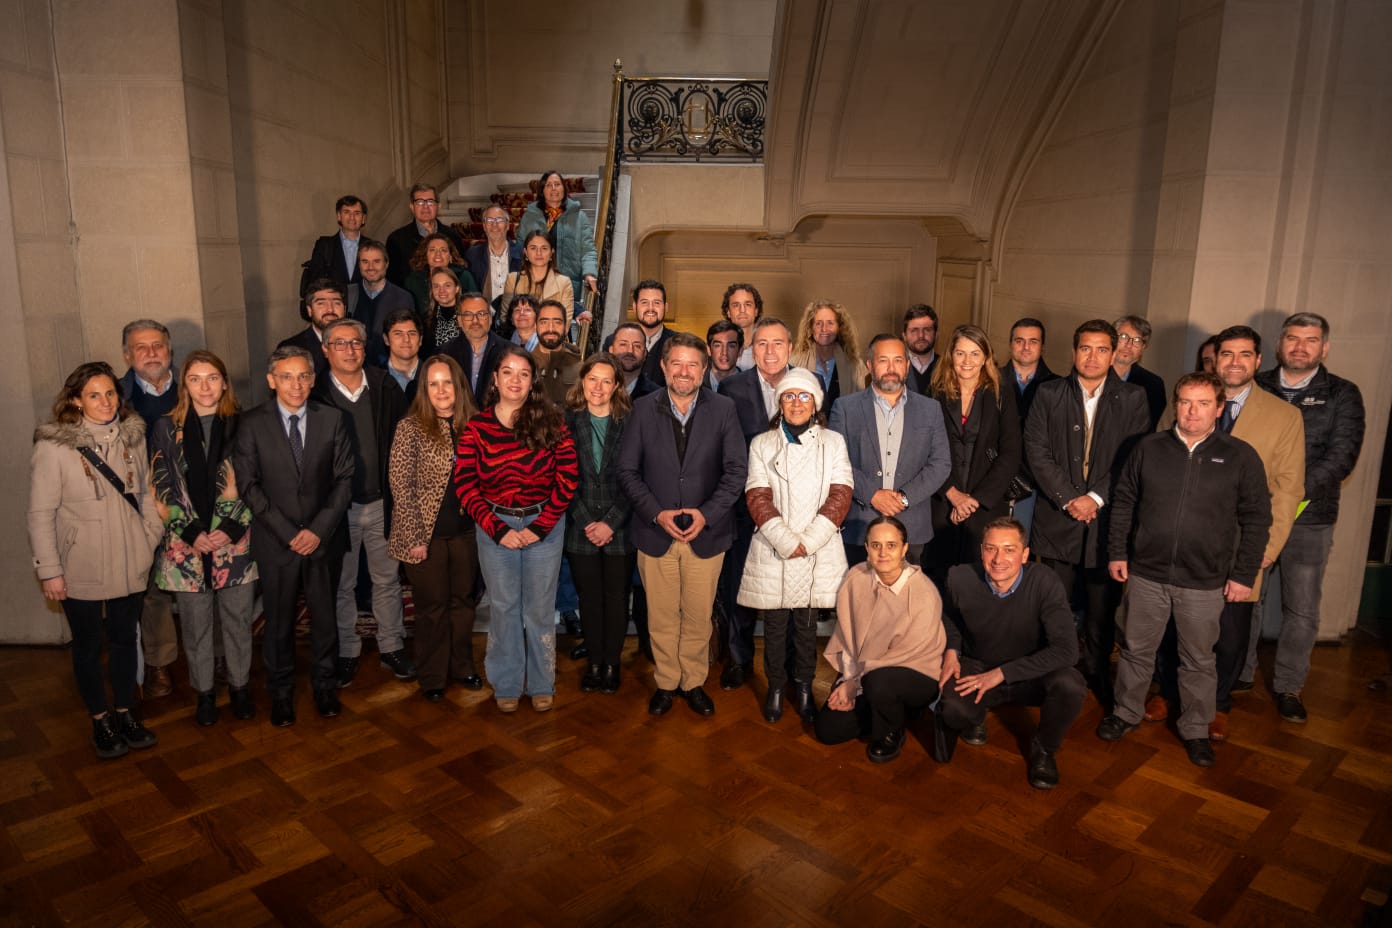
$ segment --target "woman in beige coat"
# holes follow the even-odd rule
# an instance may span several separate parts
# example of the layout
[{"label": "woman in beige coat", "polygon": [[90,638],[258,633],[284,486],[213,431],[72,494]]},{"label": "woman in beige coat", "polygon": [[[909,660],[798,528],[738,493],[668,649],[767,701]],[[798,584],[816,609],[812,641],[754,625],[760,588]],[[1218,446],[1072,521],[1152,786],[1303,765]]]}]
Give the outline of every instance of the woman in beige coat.
[{"label": "woman in beige coat", "polygon": [[[37,429],[32,457],[28,529],[35,567],[46,599],[61,603],[71,629],[73,666],[78,688],[92,720],[94,749],[101,759],[121,757],[130,748],[150,748],[158,740],[132,712],[137,668],[138,625],[154,553],[164,530],[150,491],[144,420],[123,403],[120,386],[109,364],[88,361],[69,374],[53,408],[53,421]],[[109,676],[116,718],[111,714],[101,668],[103,622],[109,651]]]}]

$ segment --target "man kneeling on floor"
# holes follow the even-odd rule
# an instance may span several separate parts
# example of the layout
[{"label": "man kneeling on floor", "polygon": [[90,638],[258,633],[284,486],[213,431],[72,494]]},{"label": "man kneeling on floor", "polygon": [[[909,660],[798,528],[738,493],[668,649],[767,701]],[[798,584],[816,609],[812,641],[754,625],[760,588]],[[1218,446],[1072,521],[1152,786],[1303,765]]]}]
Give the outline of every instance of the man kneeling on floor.
[{"label": "man kneeling on floor", "polygon": [[1011,518],[998,518],[987,525],[980,548],[981,563],[955,565],[948,574],[944,609],[948,646],[943,659],[942,696],[937,715],[949,742],[960,734],[965,743],[982,746],[987,740],[986,717],[989,708],[1010,704],[1040,706],[1039,728],[1031,741],[1028,768],[1029,784],[1038,789],[1053,789],[1059,782],[1054,756],[1081,709],[1087,686],[1077,667],[1077,637],[1067,595],[1055,572],[1027,562],[1029,554],[1023,525]]}]

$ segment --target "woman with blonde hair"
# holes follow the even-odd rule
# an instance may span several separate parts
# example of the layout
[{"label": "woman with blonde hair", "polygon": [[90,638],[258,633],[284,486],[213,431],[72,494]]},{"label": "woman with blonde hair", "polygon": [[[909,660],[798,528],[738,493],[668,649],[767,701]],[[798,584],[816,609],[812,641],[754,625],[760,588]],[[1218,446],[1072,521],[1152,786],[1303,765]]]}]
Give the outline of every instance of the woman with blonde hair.
[{"label": "woman with blonde hair", "polygon": [[931,564],[935,580],[945,582],[947,569],[956,564],[977,562],[985,526],[994,519],[1009,514],[1008,488],[1020,467],[1022,443],[1014,389],[1002,389],[999,372],[987,334],[975,325],[960,325],[953,331],[946,356],[935,366],[930,395],[939,401],[944,417],[952,466],[948,479],[932,499],[933,537],[923,563]]},{"label": "woman with blonde hair", "polygon": [[859,391],[866,386],[866,365],[860,355],[856,334],[850,318],[842,304],[826,300],[816,300],[807,306],[799,323],[797,337],[790,361],[793,366],[807,369],[815,373],[822,384],[825,394],[823,409],[828,409],[837,398]]},{"label": "woman with blonde hair", "polygon": [[403,563],[412,588],[415,622],[414,646],[419,685],[426,701],[440,702],[451,679],[468,689],[481,689],[473,652],[475,613],[474,589],[479,567],[473,520],[462,510],[452,477],[457,439],[467,420],[476,413],[460,364],[447,355],[437,354],[422,362],[418,379],[420,386],[410,408],[397,427],[390,454],[388,477],[394,500],[393,517],[388,539],[388,554]]},{"label": "woman with blonde hair", "polygon": [[[100,759],[114,759],[135,748],[151,748],[158,740],[135,716],[138,627],[154,552],[164,532],[150,490],[144,420],[124,402],[118,380],[108,363],[87,361],[69,374],[54,403],[52,420],[35,431],[27,525],[36,572],[45,600],[61,604],[72,634],[71,656],[77,687],[92,722],[94,750]],[[104,637],[109,649],[108,673],[115,719],[108,702],[101,657]]]},{"label": "woman with blonde hair", "polygon": [[220,635],[226,661],[230,700],[234,717],[243,721],[254,717],[254,704],[248,684],[252,651],[252,626],[257,568],[250,552],[250,510],[240,497],[233,468],[232,455],[240,411],[224,362],[212,352],[197,349],[186,356],[179,378],[177,399],[173,410],[153,425],[151,470],[155,497],[166,532],[155,564],[157,586],[172,593],[177,604],[192,685],[197,694],[195,722],[206,727],[218,721],[214,675],[215,635]]}]

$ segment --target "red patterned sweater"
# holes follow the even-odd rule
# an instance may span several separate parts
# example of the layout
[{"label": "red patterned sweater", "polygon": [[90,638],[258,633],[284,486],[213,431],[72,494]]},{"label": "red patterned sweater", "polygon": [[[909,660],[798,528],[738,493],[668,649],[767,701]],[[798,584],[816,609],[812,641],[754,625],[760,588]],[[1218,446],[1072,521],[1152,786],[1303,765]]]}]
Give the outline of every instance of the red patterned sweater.
[{"label": "red patterned sweater", "polygon": [[528,526],[540,539],[554,528],[565,513],[578,485],[578,462],[571,433],[562,425],[561,440],[551,449],[529,450],[517,439],[512,430],[500,424],[491,407],[471,418],[462,430],[458,441],[453,483],[463,508],[496,543],[511,528],[495,515],[490,504],[519,509],[542,504],[542,510]]}]

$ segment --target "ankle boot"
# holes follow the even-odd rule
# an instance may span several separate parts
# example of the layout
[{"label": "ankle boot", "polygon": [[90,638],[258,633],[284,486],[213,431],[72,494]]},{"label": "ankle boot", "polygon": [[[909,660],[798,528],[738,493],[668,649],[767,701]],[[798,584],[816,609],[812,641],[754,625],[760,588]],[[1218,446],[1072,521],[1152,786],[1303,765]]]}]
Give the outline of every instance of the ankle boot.
[{"label": "ankle boot", "polygon": [[600,666],[596,663],[590,663],[586,673],[582,678],[580,687],[583,692],[590,693],[597,691],[601,688]]},{"label": "ankle boot", "polygon": [[601,691],[606,694],[612,694],[617,692],[620,686],[620,672],[617,664],[604,664],[601,668]]},{"label": "ankle boot", "polygon": [[811,723],[815,721],[817,714],[817,709],[811,683],[794,680],[794,702],[796,712],[804,722]]},{"label": "ankle boot", "polygon": [[783,714],[784,700],[783,688],[770,688],[766,700],[763,714],[766,721],[772,724],[779,722]]},{"label": "ankle boot", "polygon": [[125,755],[128,751],[128,746],[115,727],[110,712],[99,718],[92,719],[93,739],[93,746],[98,757],[102,759],[113,759]]}]

